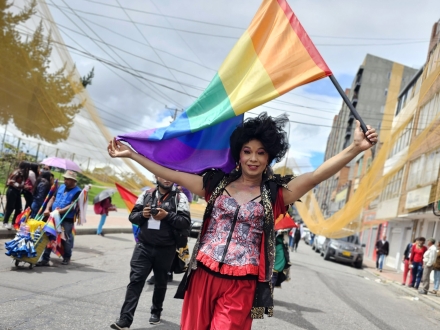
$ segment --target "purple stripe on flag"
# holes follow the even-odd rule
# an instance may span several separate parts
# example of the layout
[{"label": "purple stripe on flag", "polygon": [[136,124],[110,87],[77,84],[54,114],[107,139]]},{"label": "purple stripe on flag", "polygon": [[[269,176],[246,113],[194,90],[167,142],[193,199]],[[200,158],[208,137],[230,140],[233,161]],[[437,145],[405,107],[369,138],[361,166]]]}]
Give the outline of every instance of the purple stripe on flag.
[{"label": "purple stripe on flag", "polygon": [[226,172],[231,171],[235,166],[235,162],[230,154],[229,145],[229,139],[232,133],[235,129],[243,120],[243,115],[241,115],[204,129],[194,133],[188,132],[177,137],[168,139],[156,140],[151,134],[151,130],[125,134],[118,137],[120,139],[129,143],[133,149],[147,158],[161,165],[175,170],[192,173],[201,173],[212,168],[220,169]]},{"label": "purple stripe on flag", "polygon": [[234,167],[234,161],[230,155],[229,149],[219,150],[202,150],[191,148],[175,138],[174,139],[159,141],[141,141],[124,138],[132,147],[147,158],[159,164],[175,170],[193,173],[201,173],[210,168],[217,168],[227,172],[231,171]]}]

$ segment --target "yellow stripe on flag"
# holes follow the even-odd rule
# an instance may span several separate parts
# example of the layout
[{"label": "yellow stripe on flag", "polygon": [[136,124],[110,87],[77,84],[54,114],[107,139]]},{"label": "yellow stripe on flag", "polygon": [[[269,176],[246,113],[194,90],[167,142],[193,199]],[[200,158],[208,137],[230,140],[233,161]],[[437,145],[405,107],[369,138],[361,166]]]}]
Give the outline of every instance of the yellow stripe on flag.
[{"label": "yellow stripe on flag", "polygon": [[277,1],[265,1],[262,5],[249,26],[248,31],[253,44],[253,48],[258,55],[259,60],[280,95],[284,94],[294,88],[325,77],[327,75],[315,62],[292,27],[284,11],[280,6]]},{"label": "yellow stripe on flag", "polygon": [[218,74],[227,93],[232,107],[236,115],[241,114],[270,100],[280,95],[275,88],[272,81],[258,57],[256,53],[251,39],[248,33],[245,32],[227,57],[219,70]]}]

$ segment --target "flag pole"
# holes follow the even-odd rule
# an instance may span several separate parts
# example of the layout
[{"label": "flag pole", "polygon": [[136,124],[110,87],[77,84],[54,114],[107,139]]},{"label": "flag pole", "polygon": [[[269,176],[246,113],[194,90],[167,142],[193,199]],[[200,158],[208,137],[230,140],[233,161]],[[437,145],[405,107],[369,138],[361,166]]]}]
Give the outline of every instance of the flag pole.
[{"label": "flag pole", "polygon": [[366,133],[368,130],[365,123],[358,113],[357,111],[347,96],[334,76],[335,75],[330,75],[329,77],[332,82],[336,88],[346,104],[357,121],[358,120],[360,123],[360,125],[363,132]]}]

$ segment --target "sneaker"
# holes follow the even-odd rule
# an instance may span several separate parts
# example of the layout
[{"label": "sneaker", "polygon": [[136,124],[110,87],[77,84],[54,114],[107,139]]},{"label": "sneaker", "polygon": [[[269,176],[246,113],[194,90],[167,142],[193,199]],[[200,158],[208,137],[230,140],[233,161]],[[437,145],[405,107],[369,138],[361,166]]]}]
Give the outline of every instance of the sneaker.
[{"label": "sneaker", "polygon": [[7,229],[10,230],[11,230],[12,227],[10,223],[7,223],[6,226]]},{"label": "sneaker", "polygon": [[38,267],[42,267],[45,266],[49,267],[50,265],[49,261],[44,260],[40,260],[42,261],[37,262],[36,266]]},{"label": "sneaker", "polygon": [[427,295],[427,291],[426,291],[422,289],[417,292],[420,294],[422,294]]},{"label": "sneaker", "polygon": [[111,324],[110,328],[118,330],[125,330],[130,328],[130,324],[124,319],[120,320],[117,320],[115,323]]},{"label": "sneaker", "polygon": [[70,259],[63,259],[62,263],[60,264],[65,265],[69,265],[70,263]]},{"label": "sneaker", "polygon": [[379,272],[382,272],[382,269],[380,269]]},{"label": "sneaker", "polygon": [[160,324],[160,314],[158,314],[152,313],[150,319],[149,318],[149,323],[153,325]]},{"label": "sneaker", "polygon": [[152,285],[156,284],[155,283],[155,279],[154,275],[152,276],[147,280],[147,284]]}]

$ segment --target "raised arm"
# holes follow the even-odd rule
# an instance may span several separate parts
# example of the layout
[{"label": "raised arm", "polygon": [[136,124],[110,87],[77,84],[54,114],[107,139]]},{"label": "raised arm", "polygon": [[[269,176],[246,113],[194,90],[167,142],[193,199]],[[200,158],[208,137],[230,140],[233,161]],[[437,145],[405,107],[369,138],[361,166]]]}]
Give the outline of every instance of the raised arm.
[{"label": "raised arm", "polygon": [[111,157],[129,158],[135,161],[155,175],[185,187],[193,193],[200,196],[204,196],[203,183],[203,179],[201,176],[184,172],[175,171],[160,165],[135,152],[129,147],[114,138],[113,140],[109,142],[108,148],[108,152]]},{"label": "raised arm", "polygon": [[372,147],[373,144],[377,143],[377,134],[375,130],[369,126],[366,135],[362,132],[359,121],[356,121],[356,126],[353,143],[351,145],[335,156],[327,160],[313,172],[306,173],[299,176],[287,184],[289,189],[284,188],[283,193],[284,201],[285,205],[293,203],[299,199],[310,190],[314,188],[319,183],[331,177],[339,171],[361,152]]}]

